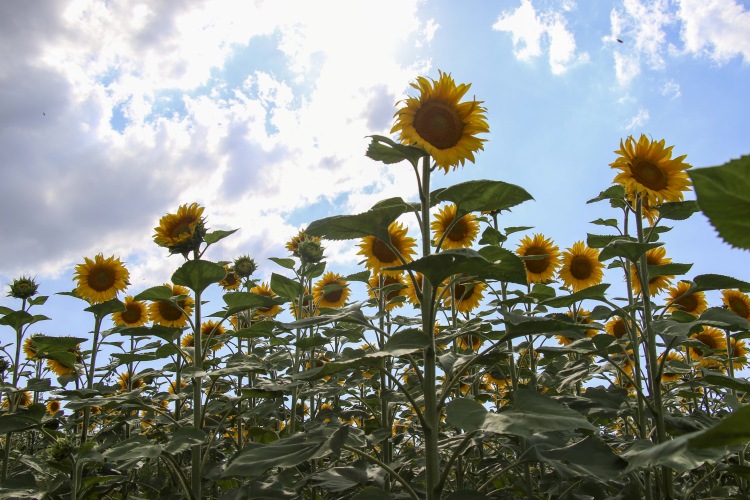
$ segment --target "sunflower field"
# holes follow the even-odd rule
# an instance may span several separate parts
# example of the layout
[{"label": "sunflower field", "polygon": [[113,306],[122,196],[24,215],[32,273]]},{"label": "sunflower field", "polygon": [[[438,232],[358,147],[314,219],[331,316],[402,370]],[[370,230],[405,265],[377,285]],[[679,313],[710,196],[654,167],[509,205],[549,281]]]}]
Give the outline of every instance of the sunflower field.
[{"label": "sunflower field", "polygon": [[[702,211],[726,243],[750,250],[750,156],[717,167],[694,169],[664,141],[645,136],[624,138],[613,153],[613,183],[587,202],[600,204],[603,217],[593,222],[597,229],[565,250],[530,227],[502,227],[502,213],[533,198],[524,188],[497,180],[470,181],[432,190],[431,176],[448,175],[481,152],[489,127],[482,101],[463,99],[470,87],[441,72],[436,80],[420,76],[412,85],[416,95],[398,103],[391,137],[371,136],[366,155],[377,163],[411,165],[415,175],[414,199],[384,199],[366,212],[315,220],[287,242],[285,255],[259,264],[245,254],[229,262],[211,262],[209,250],[235,231],[208,230],[208,209],[194,202],[160,218],[153,241],[180,261],[169,282],[128,296],[129,272],[118,256],[95,255],[76,266],[72,290],[60,292],[91,315],[92,333],[87,338],[32,335],[31,326],[47,319],[36,279],[21,275],[8,288],[18,308],[0,307],[0,328],[4,333],[0,361],[1,498],[132,499],[423,499],[543,498],[548,499],[681,499],[750,497],[750,381],[744,377],[750,333],[750,282],[714,273],[689,277],[692,264],[672,262],[661,238],[674,225]],[[351,240],[362,259],[360,271],[344,275],[326,266],[325,241]],[[260,265],[275,269],[266,282],[253,278]],[[517,248],[507,248],[510,234],[521,238]],[[624,289],[613,294],[605,277]],[[692,188],[697,200],[684,200]]]}]

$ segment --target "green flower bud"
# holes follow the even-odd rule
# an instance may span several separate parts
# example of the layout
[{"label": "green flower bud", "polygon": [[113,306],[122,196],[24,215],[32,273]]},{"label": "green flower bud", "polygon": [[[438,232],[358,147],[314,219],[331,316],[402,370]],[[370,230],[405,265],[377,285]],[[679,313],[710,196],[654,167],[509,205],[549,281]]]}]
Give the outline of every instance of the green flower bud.
[{"label": "green flower bud", "polygon": [[300,242],[297,249],[297,252],[301,261],[305,263],[312,264],[320,262],[324,257],[324,247],[322,247],[320,240],[316,238],[317,239],[305,239]]},{"label": "green flower bud", "polygon": [[22,277],[14,280],[10,287],[10,291],[7,295],[19,299],[27,299],[32,297],[37,294],[38,288],[39,285],[31,278],[23,276]]},{"label": "green flower bud", "polygon": [[254,260],[248,256],[241,256],[234,261],[234,271],[239,277],[246,278],[252,275],[257,269],[257,265]]}]

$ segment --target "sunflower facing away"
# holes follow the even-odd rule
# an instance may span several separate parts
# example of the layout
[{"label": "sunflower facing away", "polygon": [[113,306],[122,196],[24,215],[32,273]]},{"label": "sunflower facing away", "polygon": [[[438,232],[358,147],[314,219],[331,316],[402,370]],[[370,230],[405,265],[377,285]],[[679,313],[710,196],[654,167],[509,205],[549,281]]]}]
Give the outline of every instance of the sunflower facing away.
[{"label": "sunflower facing away", "polygon": [[146,303],[142,301],[135,301],[133,296],[126,296],[124,300],[125,311],[116,312],[112,314],[113,323],[117,326],[136,327],[145,325],[148,321],[148,307]]},{"label": "sunflower facing away", "polygon": [[132,379],[130,372],[124,372],[118,376],[117,383],[122,393],[129,390],[133,390],[146,386],[145,382],[140,378]]},{"label": "sunflower facing away", "polygon": [[683,162],[687,155],[671,159],[673,146],[665,147],[665,140],[657,141],[651,140],[643,133],[637,141],[630,135],[623,144],[621,139],[619,150],[614,152],[620,156],[609,166],[622,171],[615,176],[614,182],[621,184],[629,195],[639,194],[646,200],[651,208],[666,202],[675,202],[683,200],[683,192],[689,189],[691,183],[685,170],[692,166]]},{"label": "sunflower facing away", "polygon": [[708,307],[707,301],[704,292],[700,291],[693,292],[688,295],[684,295],[690,290],[690,283],[681,280],[676,286],[672,287],[668,290],[667,302],[671,304],[668,310],[669,312],[682,311],[698,316],[705,311]]},{"label": "sunflower facing away", "polygon": [[37,350],[33,343],[33,339],[34,335],[25,339],[23,343],[22,349],[27,359],[31,361],[38,361],[40,357],[37,357]]},{"label": "sunflower facing away", "polygon": [[722,290],[722,300],[725,306],[739,316],[750,320],[750,297],[738,290]]},{"label": "sunflower facing away", "polygon": [[328,271],[321,279],[317,281],[313,288],[313,298],[317,307],[334,308],[338,308],[343,307],[350,295],[351,291],[347,282],[344,277],[336,273]]},{"label": "sunflower facing away", "polygon": [[154,240],[158,245],[169,249],[170,253],[186,253],[195,248],[200,244],[205,233],[203,214],[204,208],[196,203],[180,205],[176,214],[169,214],[165,215],[160,219],[159,224],[155,229]]},{"label": "sunflower facing away", "polygon": [[451,75],[440,71],[438,81],[419,76],[411,86],[420,92],[418,97],[410,97],[403,101],[404,105],[396,113],[396,122],[390,133],[399,132],[401,142],[424,149],[434,159],[435,163],[447,173],[450,167],[456,168],[459,164],[464,165],[465,160],[475,161],[474,153],[483,149],[484,140],[475,136],[480,133],[489,133],[489,127],[485,116],[486,110],[480,101],[473,100],[465,102],[459,102],[470,88],[470,84],[462,84],[457,86]]},{"label": "sunflower facing away", "polygon": [[[434,244],[440,243],[442,250],[466,248],[471,247],[479,232],[479,224],[473,214],[467,214],[456,220],[457,208],[456,204],[451,204],[442,208],[431,223],[431,229],[435,232],[434,237]],[[452,223],[452,228],[448,230]]]},{"label": "sunflower facing away", "polygon": [[561,262],[559,249],[549,238],[545,238],[544,235],[537,233],[533,237],[525,236],[520,242],[517,250],[517,254],[522,257],[533,256],[546,256],[538,260],[524,260],[528,283],[545,283],[552,280]]},{"label": "sunflower facing away", "polygon": [[470,279],[465,279],[455,283],[445,299],[445,303],[446,307],[451,307],[454,297],[456,300],[456,308],[458,312],[467,314],[479,306],[484,295],[484,291],[487,285],[483,282]]},{"label": "sunflower facing away", "polygon": [[[648,266],[659,266],[671,263],[671,258],[666,258],[666,251],[662,246],[646,251],[646,259]],[[653,296],[670,287],[673,276],[667,275],[659,275],[649,279],[649,294]],[[640,294],[642,290],[636,267],[631,265],[631,271],[630,271],[633,288],[633,293],[636,295]]]},{"label": "sunflower facing away", "polygon": [[[187,296],[177,302],[177,307],[170,302],[160,301],[152,302],[149,306],[149,319],[156,324],[168,327],[175,327],[180,328],[185,327],[188,323],[188,318],[191,313],[195,302],[193,298],[188,296],[190,290],[180,285],[171,285],[165,282],[164,286],[168,287],[172,290],[171,297]],[[180,309],[184,310],[184,313]]]},{"label": "sunflower facing away", "polygon": [[[261,284],[250,289],[248,292],[272,298],[277,296],[271,289],[269,283],[261,283]],[[282,312],[282,307],[275,303],[274,305],[265,307],[259,307],[254,311],[259,315],[264,316],[273,317]]]},{"label": "sunflower facing away", "polygon": [[85,262],[76,266],[73,278],[77,281],[76,292],[78,296],[93,304],[103,303],[116,297],[118,292],[125,290],[128,285],[129,273],[121,261],[113,256],[105,259],[102,254],[97,254],[94,259],[84,258]]},{"label": "sunflower facing away", "polygon": [[398,253],[396,253],[383,241],[373,236],[364,237],[359,245],[360,251],[356,254],[366,256],[365,266],[373,273],[380,273],[385,275],[394,276],[400,275],[402,271],[396,271],[382,270],[386,267],[403,265],[399,257],[399,253],[406,263],[411,262],[416,253],[415,249],[416,243],[416,239],[406,236],[408,230],[399,223],[394,221],[389,225],[388,230],[392,246],[396,249]]},{"label": "sunflower facing away", "polygon": [[598,250],[587,247],[583,241],[579,241],[562,253],[562,266],[558,273],[559,278],[569,287],[575,292],[599,284],[603,279],[603,270],[604,265],[598,260],[599,252]]}]

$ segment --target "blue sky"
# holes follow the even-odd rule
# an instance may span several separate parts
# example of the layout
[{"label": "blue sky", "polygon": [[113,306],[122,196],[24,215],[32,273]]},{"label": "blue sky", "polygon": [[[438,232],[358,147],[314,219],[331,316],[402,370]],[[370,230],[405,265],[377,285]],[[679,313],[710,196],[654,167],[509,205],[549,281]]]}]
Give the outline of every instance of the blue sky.
[{"label": "blue sky", "polygon": [[[239,2],[221,1],[151,2],[80,0],[38,4],[5,2],[0,5],[0,202],[0,286],[23,274],[34,276],[51,300],[37,311],[53,318],[38,329],[52,335],[83,335],[92,325],[78,300],[53,294],[72,289],[72,267],[99,252],[120,257],[131,271],[131,294],[164,282],[181,263],[151,241],[160,216],[194,201],[205,205],[209,228],[241,230],[209,251],[207,258],[222,261],[248,253],[260,263],[259,279],[281,271],[268,257],[287,257],[284,245],[300,228],[323,216],[362,212],[381,199],[397,196],[416,201],[414,177],[407,165],[383,166],[364,157],[368,134],[388,134],[397,102],[413,90],[408,85],[418,76],[449,72],[486,106],[491,131],[476,163],[434,179],[434,188],[474,179],[502,180],[522,186],[536,198],[501,218],[502,226],[530,226],[555,240],[561,250],[601,229],[588,221],[618,216],[604,204],[585,204],[612,183],[615,173],[609,166],[622,138],[643,133],[665,141],[696,168],[716,165],[750,152],[747,119],[750,108],[750,4],[734,0],[514,1],[423,1]],[[727,274],[750,282],[749,254],[722,243],[703,215],[697,213],[665,236],[667,254],[674,262],[695,263],[687,277],[708,273]],[[357,270],[356,242],[328,243],[329,268],[344,273]],[[16,306],[3,292],[0,305]]]}]

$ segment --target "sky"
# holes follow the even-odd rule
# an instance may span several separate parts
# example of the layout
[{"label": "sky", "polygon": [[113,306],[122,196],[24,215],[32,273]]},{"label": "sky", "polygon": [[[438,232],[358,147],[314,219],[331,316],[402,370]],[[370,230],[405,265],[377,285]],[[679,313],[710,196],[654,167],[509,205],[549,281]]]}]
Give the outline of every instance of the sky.
[{"label": "sky", "polygon": [[[36,311],[53,319],[33,326],[44,334],[85,336],[94,323],[79,300],[54,294],[73,289],[73,267],[98,253],[122,259],[130,273],[129,295],[166,282],[183,261],[152,242],[160,217],[189,202],[204,205],[208,228],[240,231],[210,248],[205,257],[218,262],[249,254],[259,263],[258,279],[286,271],[267,259],[288,256],[283,244],[316,218],[363,212],[380,200],[395,196],[417,201],[414,175],[406,164],[384,166],[364,156],[370,134],[389,135],[398,101],[415,92],[409,85],[419,76],[437,78],[439,69],[472,86],[467,96],[484,102],[491,131],[475,163],[432,179],[434,189],[474,179],[500,180],[521,186],[535,198],[500,217],[501,226],[530,226],[554,240],[561,250],[604,230],[589,221],[620,216],[606,204],[585,204],[611,185],[616,172],[609,167],[623,138],[644,133],[671,146],[695,168],[715,166],[750,152],[747,118],[750,112],[750,2],[735,0],[503,0],[260,1],[200,0],[145,2],[126,0],[0,2],[0,152],[0,305],[18,307],[18,301],[6,296],[9,284],[19,275],[33,276],[50,300]],[[750,254],[721,242],[703,214],[695,214],[662,238],[673,262],[695,264],[686,278],[708,273],[725,274],[750,282]],[[326,242],[329,269],[345,274],[359,270],[356,242]]]}]

